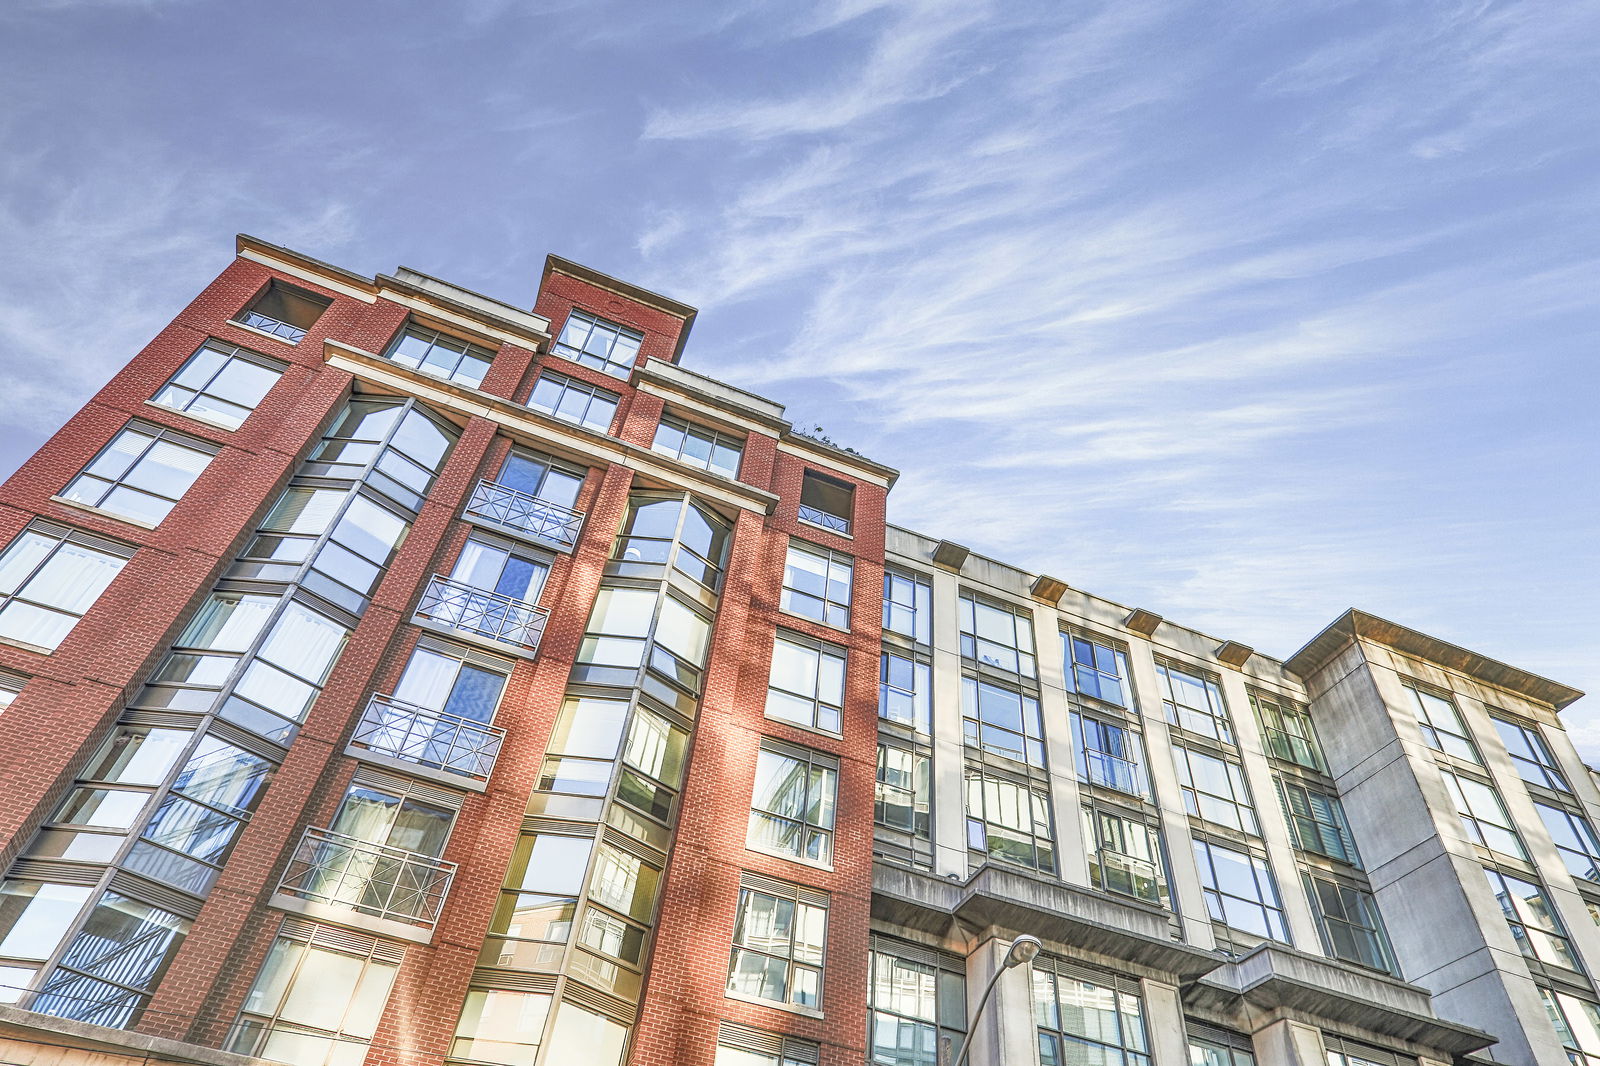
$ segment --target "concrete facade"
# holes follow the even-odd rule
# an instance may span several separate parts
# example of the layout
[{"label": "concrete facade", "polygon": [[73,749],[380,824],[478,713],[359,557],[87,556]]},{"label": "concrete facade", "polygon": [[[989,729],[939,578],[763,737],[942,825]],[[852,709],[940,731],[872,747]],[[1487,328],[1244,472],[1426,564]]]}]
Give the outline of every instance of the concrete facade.
[{"label": "concrete facade", "polygon": [[[886,522],[895,470],[792,430],[779,404],[679,367],[695,309],[552,255],[532,309],[519,309],[409,269],[369,279],[243,236],[234,262],[0,490],[0,753],[0,1058],[12,1063],[623,1064],[948,1066],[966,1041],[972,1064],[1118,1062],[1130,1066],[1428,1066],[1474,1058],[1543,1066],[1600,1057],[1599,792],[1557,718],[1579,692],[1354,610],[1285,662]],[[1044,942],[1028,965],[1004,965],[1019,933]]]}]

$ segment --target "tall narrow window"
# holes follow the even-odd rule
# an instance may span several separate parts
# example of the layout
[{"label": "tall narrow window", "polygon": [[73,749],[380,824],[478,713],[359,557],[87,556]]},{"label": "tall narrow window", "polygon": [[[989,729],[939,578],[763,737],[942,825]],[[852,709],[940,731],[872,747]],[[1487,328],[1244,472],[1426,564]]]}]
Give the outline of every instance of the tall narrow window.
[{"label": "tall narrow window", "polygon": [[763,741],[757,760],[748,835],[751,848],[823,864],[831,863],[838,770],[838,760],[832,756],[770,740]]},{"label": "tall narrow window", "polygon": [[1156,667],[1162,690],[1163,703],[1168,722],[1186,730],[1229,744],[1233,743],[1231,722],[1219,688],[1214,680],[1168,662],[1158,661]]},{"label": "tall narrow window", "polygon": [[385,354],[392,361],[418,370],[425,374],[476,388],[480,386],[494,357],[491,351],[411,321],[395,339]]},{"label": "tall narrow window", "polygon": [[997,776],[969,766],[966,771],[966,806],[968,847],[989,857],[1050,873],[1055,871],[1053,833],[1048,794],[1045,790]]},{"label": "tall narrow window", "polygon": [[1580,972],[1581,968],[1562,924],[1542,887],[1534,883],[1496,870],[1485,868],[1484,872],[1491,890],[1505,917],[1512,934],[1523,954],[1541,962]]},{"label": "tall narrow window", "polygon": [[1269,755],[1321,773],[1326,769],[1315,735],[1309,713],[1306,709],[1280,697],[1267,695],[1253,690],[1248,695],[1262,727]]},{"label": "tall narrow window", "polygon": [[1353,836],[1338,797],[1279,777],[1277,783],[1295,846],[1360,867],[1360,861]]},{"label": "tall narrow window", "polygon": [[875,821],[880,826],[906,833],[923,840],[929,839],[931,829],[930,808],[931,796],[930,757],[925,753],[893,745],[879,744],[875,799]]},{"label": "tall narrow window", "polygon": [[616,394],[581,381],[545,370],[539,377],[527,406],[558,418],[603,433],[608,431],[619,404],[619,398]]},{"label": "tall narrow window", "polygon": [[1100,890],[1129,896],[1170,908],[1170,901],[1158,828],[1139,819],[1094,806],[1084,806],[1083,811],[1085,840],[1089,861],[1091,882]]},{"label": "tall narrow window", "polygon": [[295,344],[302,340],[332,302],[330,298],[316,294],[273,278],[267,286],[248,307],[242,310],[234,321],[269,334],[288,343]]},{"label": "tall narrow window", "polygon": [[886,1066],[940,1066],[960,1045],[967,1026],[964,976],[960,969],[922,949],[875,937],[871,954],[870,1019],[871,1063]]},{"label": "tall narrow window", "polygon": [[0,636],[51,650],[60,644],[83,614],[88,611],[127,562],[131,550],[48,523],[37,522],[24,531],[0,555]]},{"label": "tall narrow window", "polygon": [[1425,743],[1434,749],[1464,760],[1481,765],[1482,761],[1470,733],[1452,700],[1408,684],[1404,688],[1410,696]]},{"label": "tall narrow window", "polygon": [[1191,815],[1251,835],[1259,835],[1260,831],[1241,766],[1235,762],[1176,745],[1172,749],[1186,808]]},{"label": "tall narrow window", "polygon": [[1441,775],[1454,801],[1463,827],[1469,839],[1480,846],[1527,862],[1527,852],[1497,791],[1491,786],[1468,777],[1441,770]]},{"label": "tall narrow window", "polygon": [[775,641],[766,706],[766,716],[838,734],[841,726],[845,662],[844,649],[781,634]]},{"label": "tall narrow window", "polygon": [[627,378],[637,361],[644,334],[577,309],[573,308],[553,349],[555,354],[620,378]]},{"label": "tall narrow window", "polygon": [[931,666],[924,661],[886,650],[881,657],[879,714],[882,719],[910,727],[923,734],[931,733]]},{"label": "tall narrow window", "polygon": [[679,460],[686,464],[731,478],[736,478],[743,446],[741,438],[669,415],[664,415],[658,425],[652,444],[652,450]]},{"label": "tall narrow window", "polygon": [[1213,920],[1260,937],[1289,943],[1290,939],[1281,901],[1274,878],[1265,859],[1211,841],[1195,838],[1193,844],[1204,895],[1210,915]]},{"label": "tall narrow window", "polygon": [[1077,770],[1080,780],[1133,795],[1149,798],[1150,791],[1139,734],[1127,726],[1073,713],[1070,717],[1075,735]]},{"label": "tall narrow window", "polygon": [[837,533],[849,535],[852,526],[854,486],[808,469],[803,474],[798,516],[801,521],[820,526]]},{"label": "tall narrow window", "polygon": [[621,745],[629,707],[627,701],[569,694],[564,703],[549,744],[537,787],[541,790],[602,797],[608,792],[616,757]]},{"label": "tall narrow window", "polygon": [[1562,792],[1571,791],[1543,737],[1536,726],[1519,723],[1496,717],[1492,719],[1495,729],[1506,748],[1519,775],[1525,782]]},{"label": "tall narrow window", "polygon": [[216,447],[146,423],[130,422],[62,491],[63,498],[153,526],[163,520],[204,470],[217,451]]},{"label": "tall narrow window", "polygon": [[931,607],[931,584],[925,576],[890,568],[885,571],[884,585],[882,629],[909,638],[920,644],[931,645],[932,612]]},{"label": "tall narrow window", "polygon": [[230,429],[240,426],[282,376],[283,364],[213,338],[206,341],[156,394],[151,402]]},{"label": "tall narrow window", "polygon": [[1113,978],[1098,980],[1073,968],[1042,960],[1033,970],[1033,993],[1041,1066],[1072,1066],[1087,1063],[1149,1066],[1151,1058],[1141,1001],[1131,988]]},{"label": "tall narrow window", "polygon": [[1535,801],[1535,807],[1569,872],[1575,877],[1590,881],[1600,882],[1600,841],[1590,823],[1581,815],[1568,810]]},{"label": "tall narrow window", "polygon": [[962,706],[965,742],[968,747],[1042,768],[1045,764],[1041,721],[1038,700],[1025,692],[965,676],[962,680]]},{"label": "tall narrow window", "polygon": [[814,620],[837,629],[848,629],[850,624],[850,608],[853,577],[853,560],[848,556],[792,539],[787,552],[780,606],[784,611]]},{"label": "tall narrow window", "polygon": [[1304,878],[1325,950],[1331,957],[1384,972],[1393,972],[1394,967],[1375,900],[1370,892],[1335,879],[1307,872]]},{"label": "tall narrow window", "polygon": [[765,878],[748,879],[740,891],[730,960],[728,990],[758,999],[820,1010],[829,902],[825,894]]},{"label": "tall narrow window", "polygon": [[522,970],[548,970],[558,967],[571,934],[579,896],[583,889],[594,842],[592,837],[526,832],[518,841],[479,959],[479,965]]},{"label": "tall narrow window", "polygon": [[10,879],[0,882],[0,1002],[16,1003],[26,994],[24,990],[33,982],[44,962],[52,956],[74,923],[88,897],[94,891],[93,887]]},{"label": "tall narrow window", "polygon": [[1576,1066],[1595,1066],[1600,1063],[1600,1004],[1566,992],[1559,992],[1540,986],[1539,993],[1559,1039],[1567,1051],[1569,1061]]},{"label": "tall narrow window", "polygon": [[1130,707],[1129,691],[1130,677],[1126,653],[1121,649],[1068,632],[1062,632],[1061,636],[1067,676],[1078,693],[1122,707]]},{"label": "tall narrow window", "polygon": [[961,655],[982,664],[1031,678],[1036,676],[1036,661],[1031,616],[1026,610],[993,604],[980,600],[968,593],[962,593],[959,602]]}]

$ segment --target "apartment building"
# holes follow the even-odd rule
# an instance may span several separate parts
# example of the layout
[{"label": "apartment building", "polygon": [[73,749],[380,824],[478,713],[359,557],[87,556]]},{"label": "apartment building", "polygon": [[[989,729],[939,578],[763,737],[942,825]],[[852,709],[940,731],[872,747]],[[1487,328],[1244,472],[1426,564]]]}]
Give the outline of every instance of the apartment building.
[{"label": "apartment building", "polygon": [[0,1063],[53,1064],[836,1066],[1001,1066],[1428,1066],[1465,1060],[1600,1066],[1600,793],[1557,718],[1577,691],[1358,610],[1343,615],[1286,662],[886,522],[896,470],[794,430],[779,404],[680,367],[695,309],[552,255],[529,310],[405,269],[370,279],[246,236],[229,266],[0,490],[0,958]]}]

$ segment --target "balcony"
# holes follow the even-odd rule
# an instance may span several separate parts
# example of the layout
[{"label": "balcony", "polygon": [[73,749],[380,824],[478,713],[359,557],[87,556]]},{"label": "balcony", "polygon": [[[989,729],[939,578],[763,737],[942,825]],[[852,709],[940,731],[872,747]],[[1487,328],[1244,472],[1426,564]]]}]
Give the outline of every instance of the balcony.
[{"label": "balcony", "polygon": [[491,526],[516,536],[543,544],[561,551],[572,551],[583,525],[584,514],[486,479],[478,483],[464,510],[465,517]]},{"label": "balcony", "polygon": [[358,759],[365,753],[464,778],[480,784],[488,780],[505,737],[504,730],[440,711],[420,707],[384,694],[373,694],[349,743]]},{"label": "balcony", "polygon": [[1137,762],[1116,757],[1100,751],[1087,750],[1080,752],[1080,776],[1092,783],[1137,796],[1148,795],[1143,770]]},{"label": "balcony", "polygon": [[530,655],[536,651],[549,615],[548,609],[517,599],[481,589],[438,574],[431,578],[418,606],[416,618],[502,645],[509,645]]},{"label": "balcony", "polygon": [[321,828],[307,827],[277,891],[308,902],[346,908],[365,915],[431,930],[436,922],[457,864],[352,837]]},{"label": "balcony", "polygon": [[848,518],[833,514],[816,507],[803,503],[799,505],[798,516],[800,520],[832,531],[846,536],[850,535],[850,522]]}]

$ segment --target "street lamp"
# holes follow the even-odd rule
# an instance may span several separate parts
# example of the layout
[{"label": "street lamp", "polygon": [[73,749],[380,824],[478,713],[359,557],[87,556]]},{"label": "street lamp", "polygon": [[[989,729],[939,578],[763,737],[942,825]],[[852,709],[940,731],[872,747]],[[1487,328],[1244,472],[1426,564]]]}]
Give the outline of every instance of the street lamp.
[{"label": "street lamp", "polygon": [[979,1020],[1001,977],[1007,970],[1031,962],[1039,953],[1043,946],[1038,938],[1028,934],[1021,934],[1012,941],[1002,961],[987,985],[970,1022],[960,1052],[953,1061],[952,1066],[962,1066],[967,1062]]}]

